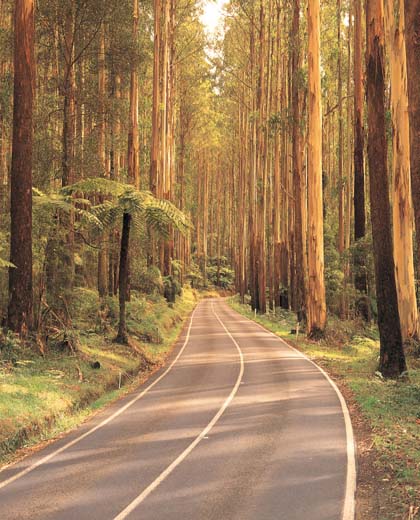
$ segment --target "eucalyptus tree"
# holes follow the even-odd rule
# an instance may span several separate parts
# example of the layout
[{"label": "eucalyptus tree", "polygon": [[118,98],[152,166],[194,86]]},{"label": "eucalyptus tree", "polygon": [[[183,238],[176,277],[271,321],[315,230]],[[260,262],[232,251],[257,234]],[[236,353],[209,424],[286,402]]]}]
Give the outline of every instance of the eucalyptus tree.
[{"label": "eucalyptus tree", "polygon": [[389,51],[391,94],[391,111],[393,131],[392,175],[393,183],[392,189],[393,201],[393,238],[399,310],[402,334],[404,341],[418,336],[419,328],[414,273],[413,222],[410,165],[410,145],[407,76],[406,49],[404,35],[405,27],[404,4],[403,0],[385,0],[385,24]]},{"label": "eucalyptus tree", "polygon": [[320,57],[320,0],[309,0],[308,5],[308,80],[309,90],[308,95],[309,99],[308,148],[308,213],[309,217],[308,234],[308,302],[307,306],[308,320],[308,334],[314,336],[323,335],[326,324],[326,309],[324,271],[324,245],[323,212],[322,171],[322,107]]},{"label": "eucalyptus tree", "polygon": [[10,260],[14,267],[9,268],[9,292],[8,323],[9,329],[19,332],[32,327],[33,288],[32,283],[32,164],[33,142],[33,114],[35,79],[34,18],[34,0],[17,0],[15,4],[14,21],[14,99],[13,122],[12,162],[11,171],[11,221]]},{"label": "eucalyptus tree", "polygon": [[368,0],[366,12],[367,42],[366,64],[367,76],[368,136],[368,154],[370,189],[371,221],[372,225],[376,288],[378,309],[378,322],[380,337],[380,370],[385,377],[397,377],[406,370],[399,313],[392,239],[387,156],[385,97],[385,50],[384,7],[383,0]]},{"label": "eucalyptus tree", "polygon": [[407,58],[408,95],[409,101],[408,107],[410,122],[410,144],[411,152],[410,156],[411,174],[412,194],[416,231],[417,259],[417,276],[419,279],[420,267],[420,91],[419,87],[420,81],[420,0],[404,0],[405,14],[405,35]]}]

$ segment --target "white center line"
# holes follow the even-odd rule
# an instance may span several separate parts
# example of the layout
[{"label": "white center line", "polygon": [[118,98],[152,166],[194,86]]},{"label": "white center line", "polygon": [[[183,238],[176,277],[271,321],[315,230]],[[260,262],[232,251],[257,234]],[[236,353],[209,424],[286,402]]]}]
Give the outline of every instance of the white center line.
[{"label": "white center line", "polygon": [[208,436],[208,434],[218,421],[232,401],[236,394],[240,386],[244,371],[244,357],[239,345],[216,313],[212,301],[212,310],[214,315],[220,323],[234,344],[238,352],[240,361],[240,370],[235,384],[230,394],[214,417],[202,432],[152,483],[139,494],[137,498],[130,503],[114,520],[124,520],[171,474],[188,456],[200,442]]}]

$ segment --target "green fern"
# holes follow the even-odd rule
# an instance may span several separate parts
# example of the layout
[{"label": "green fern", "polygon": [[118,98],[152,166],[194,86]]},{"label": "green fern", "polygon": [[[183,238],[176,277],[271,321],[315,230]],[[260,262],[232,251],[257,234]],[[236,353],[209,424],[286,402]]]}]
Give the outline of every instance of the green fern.
[{"label": "green fern", "polygon": [[[102,228],[103,226],[102,222],[90,211],[91,203],[88,199],[82,198],[77,198],[63,192],[63,190],[57,193],[46,194],[35,188],[33,188],[33,204],[35,211],[38,209],[44,209],[52,211],[60,211],[66,213],[73,213],[80,216],[82,226],[87,224],[95,227]],[[83,206],[89,209],[84,209],[80,206]]]},{"label": "green fern", "polygon": [[14,264],[11,263],[1,258],[0,259],[0,269],[2,269],[15,268]]},{"label": "green fern", "polygon": [[171,226],[183,234],[187,234],[192,227],[191,223],[184,213],[169,201],[155,198],[149,191],[138,191],[132,186],[102,178],[93,178],[84,180],[62,189],[60,193],[64,197],[71,197],[81,194],[87,196],[98,195],[108,198],[104,202],[91,208],[90,213],[102,223],[103,228],[110,228],[118,224],[123,214],[128,212],[132,217],[133,225],[142,230],[147,228],[164,238],[168,237]]},{"label": "green fern", "polygon": [[[15,268],[16,266],[0,257],[0,269],[2,269]],[[5,234],[0,232],[0,253],[2,253],[5,248],[6,242],[6,238]]]}]

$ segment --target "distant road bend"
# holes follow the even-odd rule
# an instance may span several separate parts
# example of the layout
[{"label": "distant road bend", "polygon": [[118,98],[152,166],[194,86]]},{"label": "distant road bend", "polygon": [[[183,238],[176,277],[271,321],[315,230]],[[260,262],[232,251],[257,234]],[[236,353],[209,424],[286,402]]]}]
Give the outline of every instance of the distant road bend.
[{"label": "distant road bend", "polygon": [[147,520],[354,520],[355,467],[353,437],[346,404],[331,380],[310,361],[278,338],[235,312],[223,300],[205,300],[198,305],[167,366],[134,393],[119,401],[64,438],[0,473],[0,520],[7,520],[108,520],[136,519]]}]

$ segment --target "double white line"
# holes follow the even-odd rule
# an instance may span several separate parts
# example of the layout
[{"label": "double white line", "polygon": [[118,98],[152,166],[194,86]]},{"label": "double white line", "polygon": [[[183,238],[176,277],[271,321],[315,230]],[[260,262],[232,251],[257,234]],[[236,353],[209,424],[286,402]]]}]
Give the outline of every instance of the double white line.
[{"label": "double white line", "polygon": [[[215,311],[213,302],[211,302],[212,312],[234,344],[238,352],[240,364],[239,372],[233,389],[216,414],[204,429],[176,459],[145,489],[119,514],[113,520],[121,520],[127,518],[146,498],[151,493],[173,472],[176,467],[182,463],[199,443],[200,441],[204,439],[213,428],[234,398],[240,386],[244,371],[244,356],[238,344]],[[119,416],[143,397],[169,373],[182,355],[190,339],[192,324],[197,308],[191,316],[184,344],[173,361],[165,371],[141,392],[110,416],[88,431],[49,454],[6,480],[0,483],[0,490],[30,473],[40,466],[45,464],[58,455],[77,444],[108,424]]]},{"label": "double white line", "polygon": [[171,474],[188,456],[194,449],[209,433],[218,421],[234,398],[240,386],[244,371],[244,357],[240,347],[217,314],[214,309],[214,305],[212,301],[212,311],[215,316],[224,329],[226,333],[230,338],[234,344],[238,352],[240,363],[240,368],[236,382],[230,394],[216,414],[201,433],[195,439],[150,485],[145,489],[118,515],[113,520],[124,520]]}]

